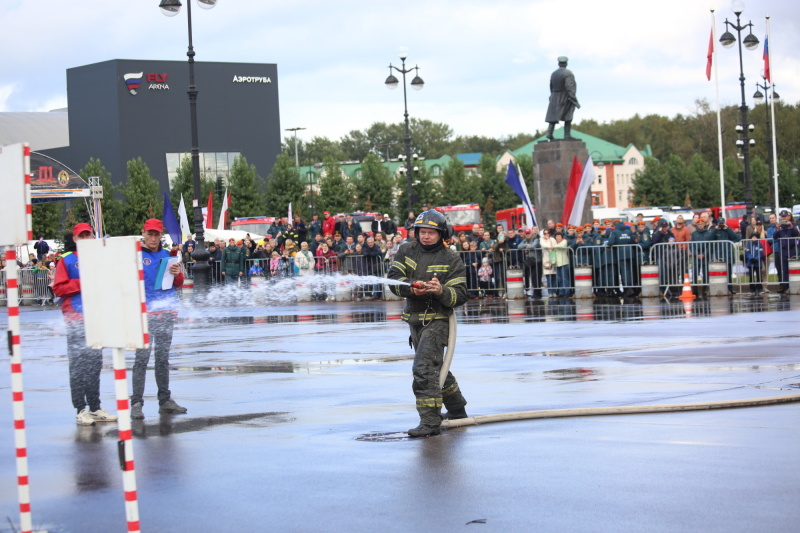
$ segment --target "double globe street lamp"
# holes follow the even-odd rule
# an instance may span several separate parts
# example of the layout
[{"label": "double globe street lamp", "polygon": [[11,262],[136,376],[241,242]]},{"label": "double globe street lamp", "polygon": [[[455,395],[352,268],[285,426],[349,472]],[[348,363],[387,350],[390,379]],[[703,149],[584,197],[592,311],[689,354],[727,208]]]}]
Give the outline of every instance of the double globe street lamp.
[{"label": "double globe street lamp", "polygon": [[399,81],[394,75],[393,70],[402,74],[403,83],[404,105],[405,128],[404,145],[405,150],[404,157],[399,158],[405,163],[398,169],[401,174],[406,174],[407,180],[408,212],[413,209],[414,198],[412,185],[413,181],[413,172],[419,169],[411,163],[419,158],[416,154],[411,155],[411,141],[409,123],[409,117],[407,105],[406,75],[413,71],[415,75],[410,84],[413,89],[420,90],[424,87],[424,82],[418,74],[418,66],[406,69],[405,62],[407,55],[406,49],[401,49],[399,56],[402,63],[400,68],[393,66],[390,62],[389,69],[390,73],[385,82],[386,87],[392,90],[397,88]]},{"label": "double globe street lamp", "polygon": [[[743,71],[743,60],[742,45],[749,50],[755,50],[759,44],[759,40],[752,32],[753,23],[742,24],[739,17],[744,10],[744,2],[740,0],[733,0],[731,7],[736,16],[736,24],[725,20],[726,30],[719,40],[723,47],[729,48],[738,43],[741,96],[741,104],[740,108],[741,120],[735,129],[739,136],[736,142],[737,147],[741,150],[744,162],[744,192],[747,217],[749,221],[753,209],[749,148],[755,144],[755,140],[749,136],[754,130],[754,125],[749,123],[747,117],[748,109],[745,97],[745,77]],[[749,28],[749,34],[742,40],[742,31]],[[736,30],[736,37],[731,33],[728,28]]]},{"label": "double globe street lamp", "polygon": [[[191,122],[191,157],[193,177],[193,202],[196,244],[192,256],[195,261],[192,271],[194,283],[194,291],[203,297],[207,292],[209,287],[209,274],[210,266],[208,262],[210,255],[205,246],[205,241],[202,210],[200,206],[201,185],[200,176],[198,137],[197,114],[196,104],[198,91],[195,84],[194,65],[195,52],[193,47],[192,34],[191,0],[187,4],[188,32],[188,42],[189,86],[188,91]],[[159,7],[164,15],[171,17],[178,14],[182,5],[180,0],[161,0]],[[197,0],[198,6],[204,9],[212,9],[216,4],[218,0]],[[207,216],[213,216],[209,212]]]}]

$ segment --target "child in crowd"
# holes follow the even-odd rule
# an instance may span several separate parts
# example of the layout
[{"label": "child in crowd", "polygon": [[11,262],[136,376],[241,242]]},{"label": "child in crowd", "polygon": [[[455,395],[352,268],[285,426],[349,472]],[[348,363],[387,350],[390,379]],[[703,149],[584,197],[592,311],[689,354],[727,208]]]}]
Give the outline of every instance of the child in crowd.
[{"label": "child in crowd", "polygon": [[750,294],[758,294],[762,287],[761,270],[761,265],[765,255],[765,251],[758,234],[754,232],[751,239],[747,241],[745,251],[745,266],[747,267],[750,280]]},{"label": "child in crowd", "polygon": [[482,260],[482,265],[478,270],[479,286],[481,297],[485,294],[490,298],[493,297],[491,293],[486,293],[493,288],[492,278],[493,270],[489,263],[488,257],[484,257]]}]

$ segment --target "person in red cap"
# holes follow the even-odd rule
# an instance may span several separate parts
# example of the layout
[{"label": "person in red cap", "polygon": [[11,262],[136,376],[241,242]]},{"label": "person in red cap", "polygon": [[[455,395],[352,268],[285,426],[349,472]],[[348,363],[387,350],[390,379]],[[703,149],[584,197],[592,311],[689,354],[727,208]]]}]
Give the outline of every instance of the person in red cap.
[{"label": "person in red cap", "polygon": [[187,409],[177,404],[171,397],[169,386],[169,352],[171,345],[175,320],[177,315],[178,297],[175,289],[183,286],[184,278],[180,264],[174,261],[167,270],[173,277],[172,284],[168,289],[163,289],[161,283],[157,283],[161,262],[170,259],[170,252],[162,248],[161,243],[163,224],[159,219],[148,219],[143,226],[142,268],[144,273],[145,296],[148,314],[148,326],[151,342],[148,348],[136,350],[132,374],[131,419],[143,419],[143,399],[147,367],[153,346],[155,354],[155,377],[158,390],[159,414],[179,414],[186,413]]},{"label": "person in red cap", "polygon": [[333,236],[335,233],[335,227],[337,222],[335,218],[330,215],[329,211],[324,211],[323,215],[322,230],[324,236]]},{"label": "person in red cap", "polygon": [[72,242],[67,239],[66,250],[57,263],[53,286],[53,293],[61,299],[61,307],[67,327],[67,345],[71,396],[73,405],[77,409],[76,421],[78,425],[93,425],[97,422],[114,422],[118,418],[101,408],[99,387],[102,364],[102,351],[88,348],[85,336],[78,254],[75,243],[83,239],[95,239],[92,227],[86,223],[79,223],[73,227]]}]

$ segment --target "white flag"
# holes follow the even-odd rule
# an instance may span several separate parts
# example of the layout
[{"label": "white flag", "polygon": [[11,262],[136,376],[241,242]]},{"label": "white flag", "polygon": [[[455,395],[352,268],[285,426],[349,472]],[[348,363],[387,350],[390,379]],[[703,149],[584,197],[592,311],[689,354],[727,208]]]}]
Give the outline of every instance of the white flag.
[{"label": "white flag", "polygon": [[292,209],[292,205],[290,201],[288,208],[288,223],[291,224],[293,223]]},{"label": "white flag", "polygon": [[184,242],[188,239],[191,234],[191,230],[189,224],[183,197],[183,195],[181,195],[178,212],[180,226],[182,235],[182,239]]},{"label": "white flag", "polygon": [[219,230],[225,230],[225,223],[227,218],[228,204],[228,192],[226,187],[225,194],[223,200],[217,228]]}]

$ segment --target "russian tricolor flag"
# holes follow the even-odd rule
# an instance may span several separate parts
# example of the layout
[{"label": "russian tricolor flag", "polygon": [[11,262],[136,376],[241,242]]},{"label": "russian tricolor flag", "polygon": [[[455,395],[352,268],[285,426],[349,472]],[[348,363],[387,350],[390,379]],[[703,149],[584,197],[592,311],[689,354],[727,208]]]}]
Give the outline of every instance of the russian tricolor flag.
[{"label": "russian tricolor flag", "polygon": [[764,76],[767,81],[771,83],[770,64],[769,52],[768,39],[768,35],[764,41],[763,57],[764,63]]}]

